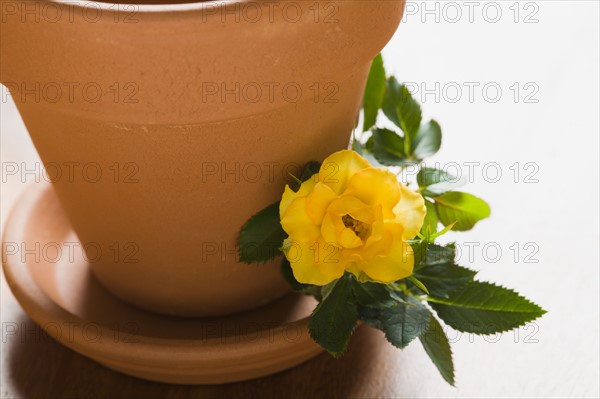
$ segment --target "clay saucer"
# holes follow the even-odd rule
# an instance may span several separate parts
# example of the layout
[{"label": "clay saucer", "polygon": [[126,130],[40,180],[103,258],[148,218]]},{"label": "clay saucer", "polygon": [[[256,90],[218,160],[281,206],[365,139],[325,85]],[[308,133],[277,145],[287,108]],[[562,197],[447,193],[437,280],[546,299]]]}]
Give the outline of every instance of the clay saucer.
[{"label": "clay saucer", "polygon": [[6,227],[3,243],[3,269],[10,288],[21,305],[33,320],[50,335],[68,347],[110,368],[133,376],[156,381],[184,384],[215,384],[245,380],[267,375],[295,366],[321,353],[320,347],[312,341],[308,333],[308,317],[315,304],[312,298],[292,294],[256,310],[224,318],[206,319],[181,319],[157,315],[137,309],[113,297],[96,281],[78,246],[79,242],[61,208],[53,189],[47,184],[38,184],[28,189],[12,212]]}]

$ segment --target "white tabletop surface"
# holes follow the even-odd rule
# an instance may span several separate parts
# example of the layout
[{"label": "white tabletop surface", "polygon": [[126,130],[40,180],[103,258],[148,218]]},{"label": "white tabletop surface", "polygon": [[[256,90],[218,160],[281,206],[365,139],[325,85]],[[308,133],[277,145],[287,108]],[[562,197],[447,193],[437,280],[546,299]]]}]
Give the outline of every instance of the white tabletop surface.
[{"label": "white tabletop surface", "polygon": [[[536,323],[493,339],[465,335],[453,337],[458,388],[448,387],[437,375],[419,345],[412,345],[401,354],[404,370],[382,395],[392,397],[599,397],[599,246],[598,192],[599,170],[599,5],[598,1],[468,2],[426,2],[409,3],[404,23],[383,52],[387,69],[416,89],[427,118],[434,117],[442,125],[444,140],[442,149],[431,162],[452,168],[458,164],[463,175],[473,181],[465,188],[489,201],[494,214],[471,231],[451,236],[463,248],[461,262],[481,271],[481,278],[511,286],[543,306],[549,312]],[[35,163],[38,158],[12,100],[1,99],[1,163]],[[3,227],[9,210],[32,177],[5,176],[3,167],[1,191],[1,214]],[[3,378],[2,396],[14,396],[9,379]],[[3,281],[2,310],[12,300]],[[495,183],[498,170],[502,175]]]}]

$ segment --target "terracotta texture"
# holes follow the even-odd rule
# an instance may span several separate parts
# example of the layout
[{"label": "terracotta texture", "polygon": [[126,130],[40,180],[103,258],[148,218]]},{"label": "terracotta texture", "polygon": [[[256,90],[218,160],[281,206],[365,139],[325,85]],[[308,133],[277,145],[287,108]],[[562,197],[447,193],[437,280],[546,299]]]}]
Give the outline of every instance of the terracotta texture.
[{"label": "terracotta texture", "polygon": [[[19,3],[40,5],[41,18],[33,18],[2,3],[1,80],[11,92],[61,202],[81,242],[86,246],[94,274],[106,288],[125,301],[155,312],[186,316],[212,316],[232,313],[265,304],[288,291],[275,262],[259,266],[245,266],[236,260],[235,245],[240,226],[254,213],[278,199],[290,173],[310,158],[318,160],[346,146],[359,108],[370,60],[381,50],[397,28],[404,8],[404,1],[357,0],[328,2],[284,1],[269,9],[263,2],[235,1],[184,4],[127,6],[104,3],[95,14],[78,4],[68,6],[59,2]],[[41,12],[48,3],[63,13],[57,18]]]},{"label": "terracotta texture", "polygon": [[[67,254],[77,239],[52,189],[47,185],[38,185],[29,189],[24,198],[11,214],[7,225],[3,248],[3,265],[8,284],[23,308],[50,336],[76,351],[118,371],[149,380],[183,384],[213,384],[245,380],[270,374],[296,365],[322,352],[322,348],[311,339],[308,332],[308,317],[316,302],[312,298],[291,294],[264,307],[232,317],[205,319],[186,319],[161,316],[139,310],[120,301],[103,289],[91,275],[89,266],[76,248],[73,258],[54,254]],[[38,243],[48,247],[51,243],[59,244],[59,251],[37,259],[31,254],[23,259],[21,253],[15,252],[15,243],[32,248]]]}]

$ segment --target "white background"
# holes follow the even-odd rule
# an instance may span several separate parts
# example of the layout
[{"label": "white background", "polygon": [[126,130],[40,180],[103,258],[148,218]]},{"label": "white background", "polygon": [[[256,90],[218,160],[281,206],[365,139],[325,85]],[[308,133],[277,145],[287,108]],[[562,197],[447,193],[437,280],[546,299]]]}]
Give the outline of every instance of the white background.
[{"label": "white background", "polygon": [[[549,312],[534,325],[500,336],[498,341],[463,335],[453,344],[457,374],[457,389],[446,386],[417,344],[398,354],[408,366],[391,385],[387,396],[397,396],[396,385],[408,397],[599,397],[599,263],[598,259],[599,33],[599,3],[590,1],[487,2],[473,2],[471,10],[466,2],[410,2],[403,25],[383,52],[387,70],[415,87],[427,118],[435,118],[443,126],[443,147],[433,161],[452,168],[451,161],[460,164],[462,176],[473,181],[465,189],[486,199],[492,207],[492,217],[478,225],[473,231],[451,236],[464,249],[460,261],[481,271],[481,278],[511,286],[543,306]],[[38,158],[11,100],[1,102],[1,162],[35,162]],[[2,226],[13,203],[26,185],[21,179],[3,176],[1,199]],[[480,243],[469,254],[466,242]],[[524,262],[529,253],[537,263]],[[519,86],[519,97],[515,98],[515,88]],[[498,169],[503,175],[495,182]],[[475,161],[472,171],[466,165]],[[496,248],[503,252],[497,258]],[[470,94],[468,84],[475,88]]]}]

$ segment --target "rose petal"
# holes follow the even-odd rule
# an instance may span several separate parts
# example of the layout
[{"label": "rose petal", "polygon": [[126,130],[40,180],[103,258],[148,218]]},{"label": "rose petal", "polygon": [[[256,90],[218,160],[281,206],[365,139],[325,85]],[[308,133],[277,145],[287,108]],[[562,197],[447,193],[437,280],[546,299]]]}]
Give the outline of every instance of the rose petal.
[{"label": "rose petal", "polygon": [[294,276],[298,282],[305,284],[312,284],[321,286],[329,283],[343,275],[345,270],[345,265],[341,250],[334,245],[326,242],[322,239],[314,243],[300,242],[295,242],[289,239],[284,243],[287,248],[286,253],[286,257],[290,263]]},{"label": "rose petal", "polygon": [[319,181],[327,185],[339,196],[346,188],[347,181],[352,175],[361,170],[371,166],[367,160],[354,151],[348,150],[343,150],[335,153],[326,158],[323,162],[319,172]]},{"label": "rose petal", "polygon": [[418,193],[401,184],[400,187],[400,200],[393,210],[396,216],[395,221],[404,227],[403,239],[411,239],[415,237],[420,230],[423,224],[426,212],[426,209],[423,197]]},{"label": "rose petal", "polygon": [[325,213],[321,227],[321,234],[325,242],[332,243],[337,243],[337,232],[340,228],[339,223],[343,229],[344,226],[341,220],[338,216],[333,216],[329,213]]},{"label": "rose petal", "polygon": [[342,230],[338,232],[337,238],[339,245],[345,248],[357,248],[362,246],[363,242],[351,229],[347,228],[343,228]]},{"label": "rose petal", "polygon": [[296,241],[310,242],[314,242],[320,238],[320,230],[319,226],[315,225],[307,213],[306,206],[307,200],[305,196],[294,200],[288,208],[284,216],[281,220],[281,226],[286,233]]},{"label": "rose petal", "polygon": [[330,187],[322,183],[318,182],[314,187],[311,193],[307,195],[307,212],[315,224],[320,225],[322,222],[327,208],[336,197],[336,195]]},{"label": "rose petal", "polygon": [[301,184],[300,189],[295,193],[287,184],[286,186],[280,202],[280,218],[283,218],[289,207],[294,200],[298,198],[305,197],[311,192],[317,183],[317,173],[310,178]]},{"label": "rose petal", "polygon": [[355,174],[349,179],[346,190],[343,194],[355,196],[363,202],[371,206],[382,205],[383,215],[384,219],[392,219],[395,217],[393,209],[397,204],[401,197],[400,184],[394,174],[384,169],[376,168],[371,167],[360,171]]},{"label": "rose petal", "polygon": [[349,214],[361,212],[365,210],[369,210],[369,206],[355,197],[348,195],[344,195],[346,196],[339,197],[332,201],[327,209],[327,212],[333,215],[342,216]]},{"label": "rose petal", "polygon": [[393,223],[385,223],[382,239],[368,247],[361,249],[360,255],[363,260],[362,262],[356,262],[355,267],[369,276],[370,279],[383,283],[388,283],[396,281],[409,276],[412,274],[414,259],[412,248],[403,239],[403,229],[399,224]]}]

